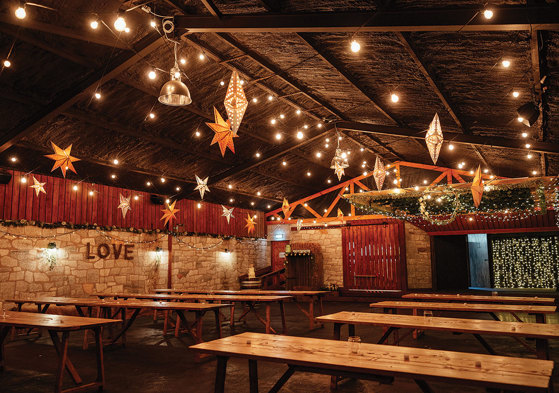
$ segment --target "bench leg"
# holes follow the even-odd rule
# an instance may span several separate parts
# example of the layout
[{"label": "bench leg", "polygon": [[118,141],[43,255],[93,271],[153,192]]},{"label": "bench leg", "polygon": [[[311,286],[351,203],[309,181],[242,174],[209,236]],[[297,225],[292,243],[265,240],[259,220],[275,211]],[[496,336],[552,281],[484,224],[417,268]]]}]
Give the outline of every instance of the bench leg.
[{"label": "bench leg", "polygon": [[283,301],[279,301],[280,312],[282,321],[282,334],[286,335],[287,333],[287,328],[285,314],[284,302]]},{"label": "bench leg", "polygon": [[0,371],[4,371],[4,342],[7,336],[11,329],[10,327],[3,327],[0,331]]},{"label": "bench leg", "polygon": [[266,310],[265,331],[266,334],[270,334],[271,330],[270,328],[271,326],[271,314],[270,305],[268,302],[266,305]]},{"label": "bench leg", "polygon": [[215,384],[214,391],[216,393],[224,393],[224,389],[226,374],[226,369],[227,365],[228,357],[218,356],[217,359],[217,364]]},{"label": "bench leg", "polygon": [[214,310],[216,326],[216,330],[218,335],[218,338],[222,338],[222,331],[221,322],[220,311],[221,310],[217,309],[215,310]]},{"label": "bench leg", "polygon": [[102,327],[97,327],[94,331],[95,340],[96,346],[97,373],[97,382],[100,384],[99,389],[102,390],[105,384],[104,365],[103,350]]},{"label": "bench leg", "polygon": [[421,380],[414,379],[415,382],[423,393],[434,393],[432,389],[430,387],[425,381]]},{"label": "bench leg", "polygon": [[293,374],[294,374],[295,370],[293,367],[289,366],[285,373],[281,376],[275,384],[269,391],[269,393],[277,393],[285,384]]},{"label": "bench leg", "polygon": [[496,355],[496,353],[490,345],[478,334],[473,334],[474,337],[479,341],[489,354],[494,355]]},{"label": "bench leg", "polygon": [[258,393],[258,380],[257,365],[257,361],[252,359],[248,359],[249,367],[249,371],[250,389],[250,393]]}]

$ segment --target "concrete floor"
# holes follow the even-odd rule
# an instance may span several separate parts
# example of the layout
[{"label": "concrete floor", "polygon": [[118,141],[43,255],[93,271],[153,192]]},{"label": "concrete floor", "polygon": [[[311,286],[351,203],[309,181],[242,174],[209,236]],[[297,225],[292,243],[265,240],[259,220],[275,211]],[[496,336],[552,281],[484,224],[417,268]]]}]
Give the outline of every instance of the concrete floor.
[{"label": "concrete floor", "polygon": [[[125,392],[146,393],[175,392],[204,393],[213,392],[216,361],[211,359],[195,364],[192,352],[186,348],[194,342],[188,337],[176,338],[170,334],[166,339],[162,335],[162,321],[154,323],[150,317],[146,316],[138,319],[127,335],[127,345],[105,349],[106,392],[112,393]],[[0,376],[0,393],[52,392],[57,358],[50,340],[44,334],[42,338],[22,339],[7,343],[5,349],[6,369]],[[407,337],[401,345],[419,347],[485,353],[479,343],[471,335],[457,335],[435,332],[429,332],[417,340]],[[380,385],[376,382],[352,380],[341,383],[338,391],[342,393],[349,392],[385,393],[392,392],[421,392],[411,379],[396,379],[392,385]],[[281,392],[313,393],[327,392],[329,388],[329,376],[301,373],[294,375],[284,387]],[[292,304],[287,304],[287,321],[290,335],[324,338],[332,338],[333,329],[331,325],[309,332],[307,318]],[[89,381],[95,377],[95,356],[92,348],[86,351],[81,349],[82,334],[74,334],[70,349],[70,357],[84,380]],[[226,385],[226,392],[249,392],[247,361],[233,359],[229,361]],[[259,362],[260,391],[267,392],[285,370],[286,365]],[[526,357],[531,357],[523,347],[511,338],[485,337],[499,354]],[[344,310],[370,312],[367,303],[330,302],[325,304],[325,312],[330,313]],[[223,335],[235,334],[245,331],[263,332],[263,326],[251,316],[246,325],[240,325],[233,330],[224,326]],[[430,384],[436,392],[486,392],[481,388],[444,384]],[[382,333],[380,328],[358,327],[355,332],[365,342],[372,343],[379,339]],[[216,337],[212,319],[208,316],[204,331],[205,340]],[[551,342],[551,359],[559,358],[559,349],[556,342]],[[273,326],[281,326],[278,309],[273,313]],[[70,379],[66,373],[65,380],[69,388]],[[559,384],[555,384],[555,391],[559,389]],[[347,335],[345,328],[341,335]]]}]

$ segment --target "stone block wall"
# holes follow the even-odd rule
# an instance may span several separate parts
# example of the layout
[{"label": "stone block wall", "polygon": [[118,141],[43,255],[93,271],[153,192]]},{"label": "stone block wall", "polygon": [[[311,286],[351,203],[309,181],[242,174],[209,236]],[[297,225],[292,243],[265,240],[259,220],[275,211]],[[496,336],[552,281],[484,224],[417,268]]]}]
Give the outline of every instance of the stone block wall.
[{"label": "stone block wall", "polygon": [[323,258],[323,282],[326,287],[330,284],[335,284],[339,286],[343,286],[343,268],[342,239],[341,228],[332,228],[330,229],[314,229],[295,231],[291,231],[291,243],[315,243],[320,245]]},{"label": "stone block wall", "polygon": [[[163,234],[139,234],[113,231],[104,233],[96,230],[71,230],[66,228],[48,229],[31,226],[18,227],[0,227],[0,299],[24,296],[82,296],[97,292],[152,292],[156,287],[167,287],[168,248],[168,236]],[[182,237],[182,243],[173,238],[173,284],[178,288],[206,288],[225,289],[238,287],[238,275],[246,273],[251,263],[260,268],[269,264],[269,248],[266,240],[226,240],[218,247],[205,250],[196,250],[189,247],[207,247],[222,241],[214,237]],[[127,242],[136,242],[130,252],[131,260],[124,260],[124,246],[117,260],[111,246],[119,247]],[[51,270],[46,251],[48,243],[53,241],[57,244],[56,263]],[[97,245],[107,243],[111,249],[111,254],[104,259],[97,256]],[[90,254],[94,259],[87,259],[87,243],[91,245]],[[156,247],[160,247],[162,251],[156,253]],[[224,253],[226,247],[232,253]]]},{"label": "stone block wall", "polygon": [[407,222],[406,221],[405,226],[406,258],[407,262],[407,267],[408,289],[432,288],[432,279],[431,250],[430,237],[426,232]]}]

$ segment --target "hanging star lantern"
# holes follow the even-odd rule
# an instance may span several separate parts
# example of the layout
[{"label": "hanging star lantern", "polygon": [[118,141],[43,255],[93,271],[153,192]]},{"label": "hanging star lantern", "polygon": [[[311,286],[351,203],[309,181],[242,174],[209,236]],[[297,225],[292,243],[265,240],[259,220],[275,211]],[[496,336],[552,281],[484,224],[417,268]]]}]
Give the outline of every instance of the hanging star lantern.
[{"label": "hanging star lantern", "polygon": [[303,219],[298,219],[296,225],[297,231],[300,231],[302,227],[303,221]]},{"label": "hanging star lantern", "polygon": [[127,198],[123,196],[123,195],[119,193],[120,205],[119,203],[118,209],[121,209],[121,211],[123,219],[125,219],[127,212],[132,210],[130,206],[130,202],[131,198],[130,196]]},{"label": "hanging star lantern", "polygon": [[176,200],[171,204],[167,204],[167,208],[162,210],[163,214],[164,213],[162,217],[161,216],[161,220],[164,220],[164,227],[171,220],[176,218],[175,214],[179,211],[181,210],[179,209],[175,209]]},{"label": "hanging star lantern", "polygon": [[204,197],[204,193],[207,192],[205,191],[210,192],[209,188],[208,188],[207,184],[209,177],[207,177],[203,180],[199,177],[196,174],[195,176],[197,184],[197,185],[194,190],[198,190],[202,200]]},{"label": "hanging star lantern", "polygon": [[46,183],[47,182],[40,183],[33,175],[33,182],[34,184],[29,187],[32,188],[35,190],[36,194],[37,198],[41,192],[46,194],[46,192],[44,186]]},{"label": "hanging star lantern", "polygon": [[430,155],[434,164],[437,162],[443,141],[443,135],[438,114],[435,114],[433,119],[426,134],[425,139]]},{"label": "hanging star lantern", "polygon": [[334,165],[334,172],[337,176],[340,181],[342,177],[345,174],[344,169],[344,167],[337,162],[335,162]]},{"label": "hanging star lantern", "polygon": [[221,206],[223,210],[222,212],[222,216],[226,217],[228,224],[230,223],[230,218],[233,217],[234,219],[233,212],[234,208],[231,208],[229,209],[222,205]]},{"label": "hanging star lantern", "polygon": [[482,197],[484,189],[483,181],[481,175],[481,170],[479,165],[475,173],[471,188],[471,190],[475,207],[478,208],[481,202]]},{"label": "hanging star lantern", "polygon": [[386,177],[386,170],[384,164],[381,159],[377,156],[376,158],[375,165],[373,172],[373,176],[376,184],[379,191],[382,189],[383,184]]},{"label": "hanging star lantern", "polygon": [[243,89],[240,78],[237,72],[235,70],[231,76],[224,102],[225,108],[231,125],[231,129],[235,135],[236,135],[248,105],[248,102]]},{"label": "hanging star lantern", "polygon": [[235,154],[233,139],[234,138],[239,136],[231,130],[230,121],[224,121],[223,119],[215,107],[214,108],[215,123],[206,123],[215,133],[212,141],[210,145],[217,143],[219,144],[220,150],[223,157],[228,147]]},{"label": "hanging star lantern", "polygon": [[282,206],[282,210],[284,214],[284,218],[287,219],[289,218],[289,214],[290,206],[286,198],[284,198],[283,201]]},{"label": "hanging star lantern", "polygon": [[251,214],[247,214],[247,218],[245,219],[246,223],[245,229],[246,227],[249,235],[250,234],[254,232],[256,223],[254,222],[254,218],[249,215]]},{"label": "hanging star lantern", "polygon": [[71,157],[71,153],[72,143],[65,149],[61,149],[55,144],[51,141],[52,147],[55,153],[54,154],[46,155],[45,156],[55,161],[54,165],[51,172],[59,168],[61,169],[64,178],[65,178],[67,169],[69,170],[77,174],[77,173],[72,163],[81,160],[77,158],[72,156]]}]

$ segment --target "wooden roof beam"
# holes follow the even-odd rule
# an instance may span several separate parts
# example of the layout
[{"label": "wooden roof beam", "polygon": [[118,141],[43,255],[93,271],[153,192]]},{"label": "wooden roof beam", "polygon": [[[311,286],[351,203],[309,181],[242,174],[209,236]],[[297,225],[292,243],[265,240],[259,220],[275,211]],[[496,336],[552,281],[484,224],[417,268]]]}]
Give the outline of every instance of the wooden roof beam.
[{"label": "wooden roof beam", "polygon": [[[332,130],[336,127],[340,130],[354,131],[384,135],[406,137],[420,140],[424,140],[424,131],[415,129],[391,126],[386,126],[354,122],[339,122],[329,127],[326,131]],[[492,136],[468,135],[460,133],[445,132],[445,137],[455,143],[497,148],[526,150],[523,141],[516,139]],[[559,154],[559,144],[545,142],[533,141],[531,150],[538,153]]]},{"label": "wooden roof beam", "polygon": [[0,153],[7,149],[20,139],[30,134],[38,127],[46,122],[51,120],[68,109],[82,98],[86,94],[93,94],[96,89],[104,83],[122,72],[143,57],[154,51],[163,45],[164,39],[158,36],[150,34],[142,39],[136,46],[136,52],[126,52],[118,56],[110,63],[108,67],[98,70],[87,77],[83,80],[76,83],[74,88],[67,91],[63,92],[48,105],[38,111],[20,126],[14,129],[4,132],[0,139]]},{"label": "wooden roof beam", "polygon": [[559,8],[555,5],[548,6],[492,8],[494,15],[491,20],[485,19],[479,8],[461,9],[432,9],[405,11],[378,11],[375,18],[371,18],[372,12],[339,13],[269,14],[226,16],[219,19],[212,16],[178,15],[174,17],[176,30],[186,30],[192,33],[202,33],[217,32],[221,33],[294,32],[348,32],[353,34],[358,28],[360,32],[407,32],[430,31],[437,32],[494,31],[543,30],[559,30]]},{"label": "wooden roof beam", "polygon": [[[544,118],[545,114],[544,107],[545,104],[543,91],[541,82],[542,76],[540,66],[540,46],[539,33],[536,29],[531,32],[530,44],[531,60],[531,67],[533,83],[533,88],[536,100],[539,101],[538,106],[540,115],[538,120],[539,124],[537,137],[539,141],[543,141],[547,138],[545,126],[547,122]],[[547,160],[543,152],[540,156],[540,160],[541,176],[547,176]]]}]

